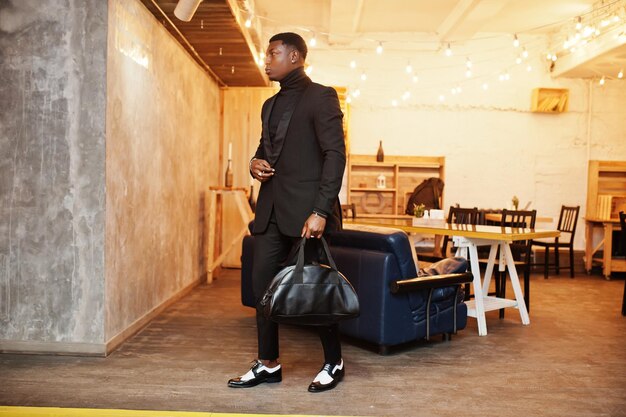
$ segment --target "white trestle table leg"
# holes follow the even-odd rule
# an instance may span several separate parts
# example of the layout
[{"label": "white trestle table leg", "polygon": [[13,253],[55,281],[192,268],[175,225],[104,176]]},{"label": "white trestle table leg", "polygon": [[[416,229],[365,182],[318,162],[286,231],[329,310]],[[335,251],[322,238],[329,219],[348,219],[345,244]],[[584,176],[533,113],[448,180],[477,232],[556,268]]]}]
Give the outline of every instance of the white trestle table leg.
[{"label": "white trestle table leg", "polygon": [[497,251],[498,245],[499,244],[495,243],[491,245],[490,250],[488,261],[483,281],[482,290],[483,288],[483,294],[488,294],[488,292],[495,262],[495,258]]},{"label": "white trestle table leg", "polygon": [[517,272],[512,253],[509,244],[505,243],[501,243],[501,252],[504,252],[506,260],[506,264],[509,270],[509,274],[517,303],[518,308],[520,313],[522,324],[526,325],[530,324],[529,316],[525,304],[523,294],[521,289]]},{"label": "white trestle table leg", "polygon": [[479,336],[487,336],[487,329],[485,315],[483,295],[480,274],[480,269],[478,259],[477,248],[474,242],[469,242],[468,246],[470,263],[473,276],[473,286],[475,298],[476,320],[477,318],[478,330]]}]

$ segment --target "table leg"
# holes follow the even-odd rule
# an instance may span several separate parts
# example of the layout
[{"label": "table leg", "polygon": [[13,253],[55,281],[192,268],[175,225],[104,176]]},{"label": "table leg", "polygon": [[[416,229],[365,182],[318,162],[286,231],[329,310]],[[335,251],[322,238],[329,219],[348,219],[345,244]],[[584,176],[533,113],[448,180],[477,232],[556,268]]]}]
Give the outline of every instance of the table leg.
[{"label": "table leg", "polygon": [[612,264],[611,266],[612,258],[612,238],[613,226],[611,222],[604,222],[604,238],[603,261],[603,273],[606,279],[609,280],[611,275],[612,269]]},{"label": "table leg", "polygon": [[495,257],[497,252],[498,244],[491,244],[490,251],[488,259],[488,263],[486,269],[483,281],[483,287],[482,285],[483,294],[488,294],[489,290],[490,282],[492,277],[495,261]]},{"label": "table leg", "polygon": [[521,287],[520,288],[519,278],[516,269],[515,264],[511,250],[509,244],[504,242],[500,244],[501,252],[504,252],[507,266],[509,271],[509,276],[511,280],[517,303],[517,306],[520,312],[522,324],[526,325],[530,324],[529,316],[526,307]]},{"label": "table leg", "polygon": [[591,273],[592,266],[593,250],[593,225],[590,221],[586,221],[585,230],[585,269],[588,275]]},{"label": "table leg", "polygon": [[487,329],[485,315],[483,293],[481,283],[479,262],[478,261],[477,247],[473,242],[469,242],[468,248],[469,250],[469,257],[473,278],[473,285],[475,300],[476,318],[477,320],[479,336],[483,336],[487,335]]}]

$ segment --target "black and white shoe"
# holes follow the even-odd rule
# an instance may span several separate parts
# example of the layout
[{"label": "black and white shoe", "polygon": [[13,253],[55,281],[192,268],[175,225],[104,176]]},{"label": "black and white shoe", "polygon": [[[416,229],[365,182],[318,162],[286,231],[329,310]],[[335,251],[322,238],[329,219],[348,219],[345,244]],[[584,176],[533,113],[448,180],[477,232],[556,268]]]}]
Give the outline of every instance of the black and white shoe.
[{"label": "black and white shoe", "polygon": [[325,364],[312,383],[308,387],[308,392],[320,392],[332,389],[343,379],[345,372],[343,360],[338,364]]},{"label": "black and white shoe", "polygon": [[234,388],[247,388],[256,386],[262,383],[276,383],[282,381],[282,372],[280,364],[273,368],[269,368],[263,365],[261,361],[255,360],[250,370],[245,374],[239,377],[228,380],[228,386]]}]

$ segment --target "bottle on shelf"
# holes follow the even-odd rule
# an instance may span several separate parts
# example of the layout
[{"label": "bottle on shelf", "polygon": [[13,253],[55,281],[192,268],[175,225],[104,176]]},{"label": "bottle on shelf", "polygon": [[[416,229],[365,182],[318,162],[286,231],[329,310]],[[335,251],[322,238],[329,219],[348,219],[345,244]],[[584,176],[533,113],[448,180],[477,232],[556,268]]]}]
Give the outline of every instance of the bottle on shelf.
[{"label": "bottle on shelf", "polygon": [[232,164],[232,160],[228,158],[228,163],[227,168],[225,174],[225,187],[230,188],[233,186],[233,177]]},{"label": "bottle on shelf", "polygon": [[384,153],[382,145],[382,140],[379,141],[379,146],[376,157],[376,161],[379,162],[384,162]]}]

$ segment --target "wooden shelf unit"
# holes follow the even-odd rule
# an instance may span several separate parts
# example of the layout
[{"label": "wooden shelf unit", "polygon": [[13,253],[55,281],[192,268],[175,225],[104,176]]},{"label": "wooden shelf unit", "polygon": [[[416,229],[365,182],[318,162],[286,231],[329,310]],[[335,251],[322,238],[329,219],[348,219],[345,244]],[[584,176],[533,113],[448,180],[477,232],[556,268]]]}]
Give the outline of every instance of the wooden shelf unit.
[{"label": "wooden shelf unit", "polygon": [[[376,162],[376,155],[349,155],[348,162],[348,171],[347,198],[348,204],[355,203],[358,217],[405,217],[404,213],[408,199],[417,185],[429,177],[438,177],[444,180],[445,157],[409,156],[385,156],[384,162]],[[381,189],[376,187],[377,179],[380,174],[385,176],[386,188]],[[442,208],[444,199],[442,194]]]},{"label": "wooden shelf unit", "polygon": [[588,187],[587,198],[586,217],[594,219],[619,219],[619,211],[626,210],[626,161],[608,161],[590,160],[588,170]]},{"label": "wooden shelf unit", "polygon": [[532,90],[531,112],[548,113],[558,113],[567,112],[569,107],[569,89],[549,88],[536,88]]}]

